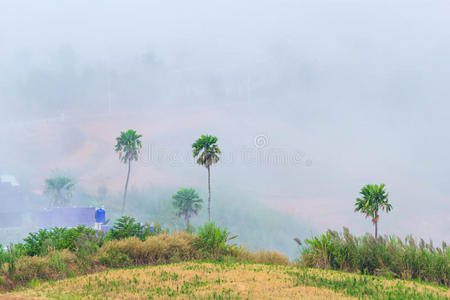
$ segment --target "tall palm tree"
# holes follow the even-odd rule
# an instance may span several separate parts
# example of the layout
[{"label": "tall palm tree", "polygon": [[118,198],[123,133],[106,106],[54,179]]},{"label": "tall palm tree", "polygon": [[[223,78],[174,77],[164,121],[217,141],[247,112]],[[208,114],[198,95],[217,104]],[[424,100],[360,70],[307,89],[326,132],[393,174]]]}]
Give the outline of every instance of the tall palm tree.
[{"label": "tall palm tree", "polygon": [[49,178],[45,180],[46,186],[45,190],[45,194],[49,195],[51,198],[49,205],[49,207],[55,207],[66,206],[70,201],[70,200],[74,186],[74,183],[71,178],[64,176],[54,176],[56,177]]},{"label": "tall palm tree", "polygon": [[185,219],[186,225],[186,229],[189,230],[190,228],[190,219],[193,215],[197,215],[199,211],[202,207],[203,200],[199,196],[194,189],[190,188],[182,188],[171,198],[173,199],[172,206],[177,210],[176,215]]},{"label": "tall palm tree", "polygon": [[213,136],[205,135],[201,135],[192,146],[193,154],[194,158],[198,158],[197,163],[206,167],[208,171],[208,221],[211,222],[211,205],[210,207],[211,199],[210,176],[210,168],[212,164],[216,163],[220,160],[219,156],[221,152],[217,144],[217,137]]},{"label": "tall palm tree", "polygon": [[375,239],[378,235],[378,230],[379,212],[383,210],[386,212],[390,212],[392,209],[392,205],[388,201],[388,193],[384,190],[385,184],[375,185],[368,184],[362,188],[360,193],[362,197],[356,199],[355,208],[355,212],[360,212],[365,214],[366,218],[370,217],[375,227]]},{"label": "tall palm tree", "polygon": [[130,129],[120,133],[120,136],[116,138],[117,142],[115,146],[115,151],[119,153],[119,158],[123,163],[128,164],[128,169],[126,181],[124,189],[123,201],[122,206],[121,214],[123,215],[125,211],[127,193],[130,174],[131,164],[132,160],[138,161],[138,155],[142,146],[140,139],[142,135],[137,134],[135,130]]}]

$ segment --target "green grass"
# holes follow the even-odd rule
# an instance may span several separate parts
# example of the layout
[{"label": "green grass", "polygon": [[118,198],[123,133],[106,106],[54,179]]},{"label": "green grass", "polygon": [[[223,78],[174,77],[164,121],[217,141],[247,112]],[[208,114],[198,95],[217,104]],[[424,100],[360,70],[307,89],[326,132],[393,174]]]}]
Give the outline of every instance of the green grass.
[{"label": "green grass", "polygon": [[312,286],[320,288],[325,288],[330,289],[336,292],[342,292],[346,295],[359,298],[384,299],[430,299],[428,300],[450,299],[448,293],[448,288],[434,284],[408,280],[393,280],[381,276],[355,275],[341,271],[315,270],[302,268],[298,271],[294,271],[290,274],[296,278],[296,285]]}]

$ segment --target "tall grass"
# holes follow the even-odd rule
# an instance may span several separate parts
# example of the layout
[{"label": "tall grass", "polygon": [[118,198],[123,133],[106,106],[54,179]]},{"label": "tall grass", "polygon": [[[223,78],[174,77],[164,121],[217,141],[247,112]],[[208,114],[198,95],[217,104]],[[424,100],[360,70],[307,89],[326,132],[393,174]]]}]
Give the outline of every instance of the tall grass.
[{"label": "tall grass", "polygon": [[289,265],[289,259],[286,255],[281,253],[277,251],[262,250],[256,251],[250,251],[246,249],[241,245],[233,250],[232,258],[239,262],[246,262],[262,264],[283,265]]},{"label": "tall grass", "polygon": [[198,236],[194,243],[196,247],[200,250],[206,255],[212,258],[217,259],[221,256],[230,253],[235,246],[234,244],[228,244],[228,242],[236,238],[238,236],[231,236],[229,232],[225,229],[222,229],[213,222],[209,222],[203,226],[199,227],[197,236]]},{"label": "tall grass", "polygon": [[17,284],[21,285],[33,280],[53,280],[67,278],[69,267],[74,267],[76,258],[74,254],[66,249],[61,251],[54,251],[49,253],[45,256],[20,256],[15,262],[15,271],[9,275],[10,279]]},{"label": "tall grass", "polygon": [[377,275],[407,279],[416,279],[450,286],[450,248],[444,243],[439,247],[434,247],[432,242],[426,243],[423,239],[417,240],[410,235],[403,240],[394,236],[383,236],[376,239],[368,233],[362,237],[353,236],[345,227],[342,234],[329,230],[324,234],[305,240],[305,244],[301,249],[300,264],[306,267],[340,270],[364,274]]},{"label": "tall grass", "polygon": [[144,242],[136,237],[132,237],[125,239],[108,241],[98,250],[98,259],[101,264],[110,267],[123,267],[131,265],[139,265],[158,264],[190,260],[201,258],[198,251],[193,245],[196,237],[187,233],[176,233],[172,235],[164,234],[156,236],[150,236]]}]

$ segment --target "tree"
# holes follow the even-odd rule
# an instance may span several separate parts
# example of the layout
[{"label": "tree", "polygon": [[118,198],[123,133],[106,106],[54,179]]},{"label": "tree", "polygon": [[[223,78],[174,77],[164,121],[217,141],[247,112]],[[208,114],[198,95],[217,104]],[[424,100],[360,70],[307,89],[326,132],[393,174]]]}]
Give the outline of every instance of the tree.
[{"label": "tree", "polygon": [[362,197],[356,199],[355,208],[355,212],[360,212],[365,214],[366,218],[370,217],[375,227],[375,239],[378,235],[378,230],[379,212],[383,210],[386,212],[390,212],[392,209],[392,205],[388,201],[388,193],[384,190],[385,184],[375,185],[368,184],[362,188],[360,193]]},{"label": "tree", "polygon": [[117,142],[115,146],[115,151],[119,153],[119,158],[123,163],[128,164],[128,169],[124,191],[121,213],[123,215],[125,211],[127,193],[130,174],[131,164],[132,160],[138,161],[138,155],[142,146],[140,139],[142,135],[137,134],[135,130],[130,129],[127,131],[121,132],[119,137],[115,138]]},{"label": "tree", "polygon": [[177,210],[176,215],[185,219],[186,225],[186,229],[190,231],[190,219],[193,215],[197,215],[202,207],[203,200],[199,196],[194,189],[190,188],[182,188],[171,198],[173,199],[172,203],[173,207]]},{"label": "tree", "polygon": [[217,138],[213,136],[205,135],[201,135],[192,146],[193,154],[194,158],[198,158],[197,163],[206,167],[208,171],[208,221],[211,222],[211,209],[210,205],[211,201],[210,174],[210,168],[212,164],[216,163],[220,160],[219,156],[221,152],[217,144]]},{"label": "tree", "polygon": [[51,199],[48,207],[59,207],[68,205],[72,196],[72,192],[74,187],[74,183],[72,179],[68,177],[64,176],[54,176],[56,177],[49,178],[45,180],[46,186],[45,190],[45,194],[49,195]]}]

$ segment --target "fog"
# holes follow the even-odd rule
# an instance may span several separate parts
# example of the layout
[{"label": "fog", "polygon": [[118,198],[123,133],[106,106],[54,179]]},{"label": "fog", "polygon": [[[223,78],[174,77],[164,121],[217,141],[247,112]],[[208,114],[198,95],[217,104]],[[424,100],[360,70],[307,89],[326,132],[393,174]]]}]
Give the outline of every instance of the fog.
[{"label": "fog", "polygon": [[120,131],[132,128],[141,133],[144,146],[139,161],[132,166],[130,185],[133,191],[162,188],[175,191],[180,187],[194,187],[207,199],[207,170],[195,164],[191,151],[192,142],[203,133],[216,135],[223,153],[221,162],[211,168],[213,217],[215,193],[242,204],[249,200],[291,217],[302,229],[292,228],[292,236],[345,227],[358,234],[373,231],[371,221],[354,212],[354,202],[362,186],[369,183],[385,183],[394,211],[380,216],[379,231],[383,234],[413,235],[437,241],[450,240],[449,134],[450,98],[450,1],[126,1],[14,1],[0,2],[0,175],[14,175],[27,195],[42,195],[45,179],[58,170],[69,173],[77,180],[77,191],[94,194],[100,186],[106,186],[111,194],[121,194],[126,174],[126,166],[120,162],[112,146]]}]

